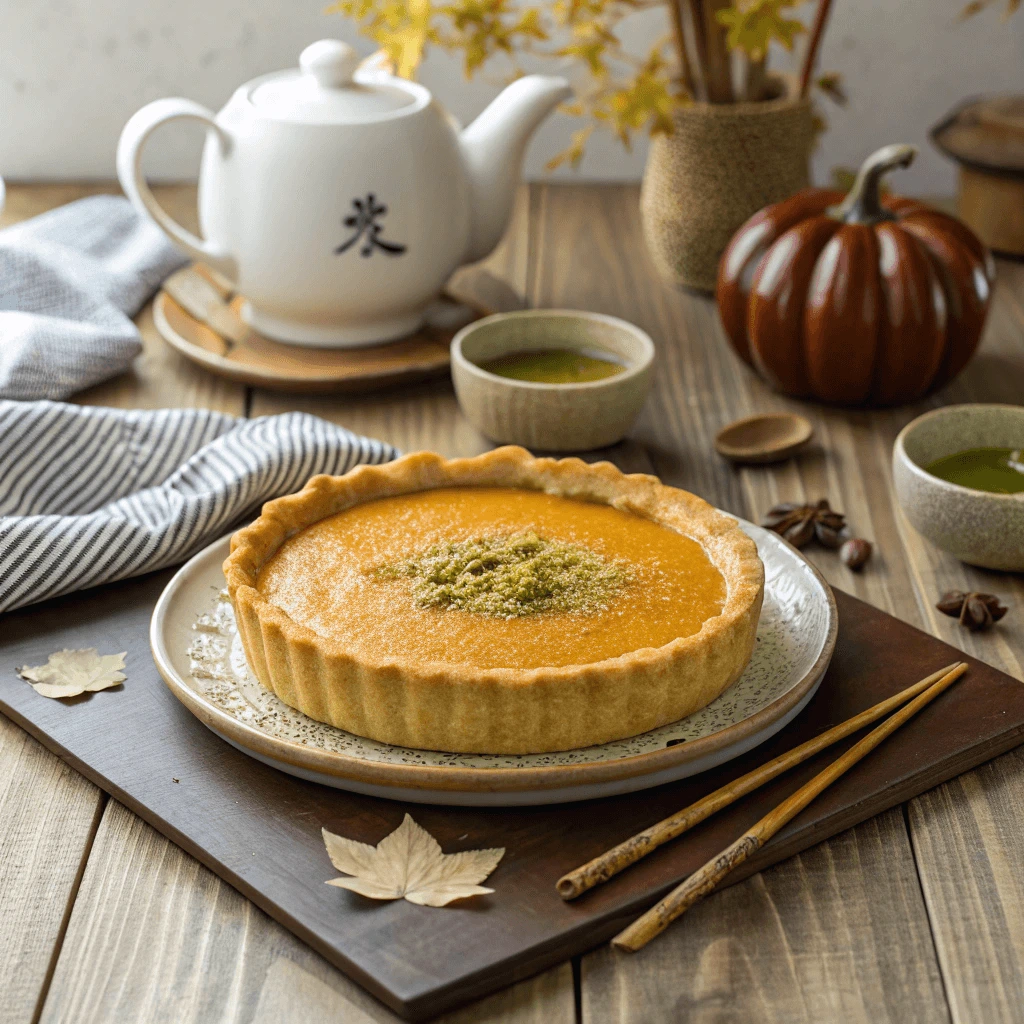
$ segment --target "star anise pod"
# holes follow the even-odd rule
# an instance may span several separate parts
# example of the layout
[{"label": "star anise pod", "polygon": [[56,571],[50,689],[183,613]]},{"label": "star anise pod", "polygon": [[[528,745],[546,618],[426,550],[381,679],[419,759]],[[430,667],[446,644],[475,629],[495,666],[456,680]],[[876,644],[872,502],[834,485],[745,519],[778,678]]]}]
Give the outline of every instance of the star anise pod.
[{"label": "star anise pod", "polygon": [[812,505],[803,505],[792,503],[782,503],[769,510],[761,525],[778,533],[797,548],[802,548],[814,538],[824,547],[836,549],[842,544],[841,532],[845,526],[845,517],[832,509],[825,498]]},{"label": "star anise pod", "polygon": [[978,592],[966,593],[954,590],[946,593],[936,605],[937,609],[945,614],[959,619],[960,624],[974,632],[986,630],[1005,616],[1008,608],[1002,604],[997,596]]}]

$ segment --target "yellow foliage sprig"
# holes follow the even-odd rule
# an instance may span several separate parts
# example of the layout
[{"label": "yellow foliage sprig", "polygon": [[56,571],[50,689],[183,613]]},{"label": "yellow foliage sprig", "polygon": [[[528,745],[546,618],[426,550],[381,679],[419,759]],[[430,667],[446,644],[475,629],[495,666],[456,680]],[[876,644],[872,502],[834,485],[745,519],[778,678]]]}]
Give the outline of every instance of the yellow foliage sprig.
[{"label": "yellow foliage sprig", "polygon": [[413,77],[423,58],[427,43],[435,41],[432,24],[436,13],[433,0],[339,0],[327,9],[332,13],[340,13],[358,23],[363,34],[376,42],[386,53],[400,76],[407,78]]},{"label": "yellow foliage sprig", "polygon": [[[725,48],[717,59],[728,61],[728,50],[739,51],[762,78],[769,46],[774,42],[791,49],[797,36],[806,31],[802,21],[788,14],[809,0],[736,0],[727,7],[714,0],[553,0],[533,5],[515,0],[336,0],[329,9],[356,21],[361,32],[384,50],[399,75],[412,79],[430,46],[461,55],[468,78],[497,56],[505,59],[513,75],[522,74],[521,57],[533,56],[574,63],[585,69],[589,80],[577,89],[577,100],[563,109],[591,121],[573,134],[570,145],[548,165],[578,164],[595,127],[606,126],[628,148],[636,133],[671,133],[674,111],[694,98],[694,83],[706,83],[708,54],[700,51],[710,38]],[[640,12],[659,9],[667,14],[674,33],[660,39],[645,53],[637,56],[622,45],[620,27],[626,19]],[[686,6],[700,78],[692,74],[682,30]]]},{"label": "yellow foliage sprig", "polygon": [[795,38],[807,30],[801,20],[786,17],[784,12],[801,5],[804,0],[752,0],[747,3],[739,3],[717,12],[716,17],[718,22],[727,29],[727,44],[730,50],[740,50],[757,62],[764,59],[772,42],[777,42],[792,51]]}]

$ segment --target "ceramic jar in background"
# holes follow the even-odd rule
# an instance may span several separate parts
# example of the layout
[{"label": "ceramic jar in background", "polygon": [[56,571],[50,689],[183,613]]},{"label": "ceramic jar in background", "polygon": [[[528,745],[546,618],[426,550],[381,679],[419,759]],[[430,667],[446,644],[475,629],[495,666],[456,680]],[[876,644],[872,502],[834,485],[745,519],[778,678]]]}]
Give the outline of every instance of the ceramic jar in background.
[{"label": "ceramic jar in background", "polygon": [[957,209],[959,216],[991,250],[1017,258],[1024,257],[1024,95],[995,95],[967,100],[948,114],[930,133],[936,148],[959,164]]},{"label": "ceramic jar in background", "polygon": [[811,100],[782,98],[753,103],[711,104],[696,102],[676,112],[674,133],[653,137],[644,175],[640,202],[643,233],[651,257],[659,273],[674,285],[709,292],[714,291],[719,257],[737,228],[760,208],[789,196],[809,184],[809,160],[814,134]]}]

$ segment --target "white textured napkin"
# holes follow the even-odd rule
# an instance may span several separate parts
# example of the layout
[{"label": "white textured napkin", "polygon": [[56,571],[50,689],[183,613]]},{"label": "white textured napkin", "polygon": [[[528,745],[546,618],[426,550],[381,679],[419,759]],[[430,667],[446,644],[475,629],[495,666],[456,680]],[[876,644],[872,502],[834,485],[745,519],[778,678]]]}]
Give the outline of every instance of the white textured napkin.
[{"label": "white textured napkin", "polygon": [[68,204],[0,232],[0,398],[31,399],[59,399],[126,370],[142,347],[139,335],[131,319],[166,277],[186,261],[155,226],[139,217],[124,197],[95,196]]},{"label": "white textured napkin", "polygon": [[140,574],[183,560],[271,498],[297,490],[315,473],[342,474],[359,463],[384,463],[399,454],[391,445],[359,436],[316,417],[295,413],[246,420],[206,410],[130,411],[39,402],[0,401],[0,612],[57,595]]}]

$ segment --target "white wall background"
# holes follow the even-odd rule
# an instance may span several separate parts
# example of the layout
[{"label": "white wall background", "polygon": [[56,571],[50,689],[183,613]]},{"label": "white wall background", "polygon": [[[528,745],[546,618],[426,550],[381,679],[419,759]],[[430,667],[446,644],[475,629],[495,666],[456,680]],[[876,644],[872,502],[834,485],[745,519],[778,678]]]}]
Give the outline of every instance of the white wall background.
[{"label": "white wall background", "polygon": [[[142,103],[166,95],[185,95],[217,109],[239,83],[268,70],[291,65],[304,45],[322,36],[344,36],[368,53],[370,48],[340,17],[324,15],[324,0],[0,0],[0,173],[11,179],[111,178],[116,140],[125,121]],[[898,186],[907,193],[952,193],[954,171],[927,143],[927,129],[961,98],[985,92],[1024,91],[1024,11],[1007,23],[993,10],[963,25],[955,19],[964,0],[836,0],[820,67],[844,74],[851,104],[844,110],[828,109],[830,127],[815,158],[816,177],[825,181],[833,165],[853,165],[873,149],[887,142],[910,141],[921,145],[922,155]],[[473,117],[497,89],[486,81],[465,82],[459,63],[436,55],[423,70],[421,78],[463,121]],[[173,180],[194,176],[199,140],[186,129],[171,127],[153,142],[147,164],[153,175]],[[635,179],[643,168],[644,146],[629,154],[610,139],[595,140],[580,171],[564,170],[558,176],[602,180]],[[574,122],[560,114],[543,127],[530,150],[527,173],[543,177],[545,161],[564,146]],[[659,16],[643,15],[628,31],[641,42],[664,31]]]}]

